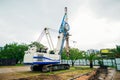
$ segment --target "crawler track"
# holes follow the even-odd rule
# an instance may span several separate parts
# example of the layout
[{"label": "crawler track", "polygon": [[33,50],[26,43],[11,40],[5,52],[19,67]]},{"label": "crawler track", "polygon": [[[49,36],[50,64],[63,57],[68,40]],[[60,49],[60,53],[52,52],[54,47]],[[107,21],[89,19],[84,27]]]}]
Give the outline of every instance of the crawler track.
[{"label": "crawler track", "polygon": [[67,64],[51,64],[47,65],[32,65],[31,68],[32,71],[35,71],[48,72],[60,70],[66,70],[70,68],[71,67]]}]

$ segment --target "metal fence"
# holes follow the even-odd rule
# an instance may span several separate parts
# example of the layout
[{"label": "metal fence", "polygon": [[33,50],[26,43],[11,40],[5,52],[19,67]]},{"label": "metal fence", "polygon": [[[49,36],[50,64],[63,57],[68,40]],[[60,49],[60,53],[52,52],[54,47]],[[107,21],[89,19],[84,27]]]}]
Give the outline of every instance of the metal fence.
[{"label": "metal fence", "polygon": [[[117,58],[113,59],[103,59],[102,62],[103,60],[103,65],[108,66],[116,67],[117,70],[120,70],[120,58]],[[90,64],[88,60],[86,59],[79,59],[75,61],[74,65],[77,66],[88,66]],[[61,63],[66,64],[72,65],[72,61],[70,60],[61,60]],[[99,66],[98,60],[94,60],[93,63],[94,66]]]},{"label": "metal fence", "polygon": [[[81,66],[88,66],[90,64],[89,61],[90,60],[82,59],[78,59],[80,60],[76,60],[74,64],[74,65],[78,66],[76,65]],[[103,62],[104,65],[109,66],[116,66],[115,61],[115,59],[104,59]],[[70,60],[61,60],[61,63],[65,64],[69,64],[72,65],[72,61]],[[98,60],[94,60],[93,63],[94,66],[98,66],[99,65]]]},{"label": "metal fence", "polygon": [[117,70],[120,70],[120,58],[116,58],[115,60],[116,62],[116,66]]},{"label": "metal fence", "polygon": [[0,66],[3,66],[14,65],[16,64],[16,59],[0,59]]}]

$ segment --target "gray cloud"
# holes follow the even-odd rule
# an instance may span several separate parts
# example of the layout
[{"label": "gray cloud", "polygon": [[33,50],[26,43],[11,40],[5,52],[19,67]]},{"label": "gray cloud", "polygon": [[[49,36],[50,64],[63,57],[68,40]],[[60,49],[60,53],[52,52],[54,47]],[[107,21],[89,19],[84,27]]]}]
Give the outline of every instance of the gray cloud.
[{"label": "gray cloud", "polygon": [[[38,32],[40,34],[42,29],[45,27],[48,27],[58,29],[60,25],[62,18],[64,14],[64,8],[65,6],[69,6],[70,9],[74,11],[73,12],[78,9],[79,3],[82,4],[80,0],[73,1],[73,0],[66,1],[64,0],[0,0],[0,33],[1,38],[0,41],[0,46],[4,44],[9,43],[14,41],[21,42],[30,42],[35,40],[37,39],[33,38]],[[68,14],[71,15],[71,12]],[[77,4],[77,6],[74,5]]]},{"label": "gray cloud", "polygon": [[89,1],[91,9],[95,12],[99,19],[100,18],[107,18],[109,20],[116,20],[114,21],[119,20],[120,20],[120,0],[91,0]]},{"label": "gray cloud", "polygon": [[[2,46],[7,43],[16,42],[20,42],[29,43],[29,42],[37,40],[38,37],[44,27],[48,27],[53,28],[58,30],[60,26],[61,21],[64,14],[64,7],[67,6],[68,8],[68,16],[71,20],[72,22],[72,17],[75,17],[77,13],[75,12],[79,12],[81,5],[83,8],[83,5],[88,6],[92,11],[95,15],[96,18],[96,16],[99,18],[106,18],[108,19],[117,21],[120,20],[120,15],[119,17],[120,12],[119,10],[120,8],[119,3],[120,5],[120,1],[118,0],[0,0],[0,38],[1,36],[0,42],[0,46]],[[78,26],[74,26],[74,30],[78,31],[77,30],[80,25],[81,24],[77,24]],[[84,47],[82,48],[84,48],[89,45],[83,45]],[[78,33],[78,35],[77,38],[79,35]]]}]

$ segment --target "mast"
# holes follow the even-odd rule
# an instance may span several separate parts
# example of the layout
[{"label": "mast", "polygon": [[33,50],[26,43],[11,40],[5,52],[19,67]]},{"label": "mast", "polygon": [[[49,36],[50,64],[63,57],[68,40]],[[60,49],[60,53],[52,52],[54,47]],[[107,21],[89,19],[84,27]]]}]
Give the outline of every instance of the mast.
[{"label": "mast", "polygon": [[56,51],[57,54],[61,54],[63,49],[64,43],[66,40],[66,49],[68,54],[69,50],[68,52],[69,48],[68,50],[69,46],[68,44],[70,43],[68,42],[69,36],[68,38],[69,34],[68,32],[70,28],[69,29],[69,25],[67,21],[68,20],[67,17],[67,7],[65,7],[64,11],[65,9],[65,13],[63,17],[62,22],[59,29],[59,33],[58,40],[57,44]]},{"label": "mast", "polygon": [[[67,31],[66,38],[66,53],[68,57],[69,55],[69,33]],[[67,7],[65,7],[65,13],[66,15],[65,22],[68,23],[68,19],[67,12]],[[64,26],[68,27],[70,25],[67,24]]]}]

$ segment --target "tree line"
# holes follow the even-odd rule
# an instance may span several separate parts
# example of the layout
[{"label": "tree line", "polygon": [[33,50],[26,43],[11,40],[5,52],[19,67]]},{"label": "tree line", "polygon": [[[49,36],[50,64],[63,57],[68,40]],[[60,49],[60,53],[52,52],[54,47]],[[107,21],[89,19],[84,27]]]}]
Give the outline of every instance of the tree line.
[{"label": "tree line", "polygon": [[8,44],[7,44],[3,47],[2,48],[0,51],[0,59],[15,59],[17,64],[19,61],[20,63],[23,61],[24,51],[26,51],[28,49],[28,45],[24,44],[12,43]]},{"label": "tree line", "polygon": [[16,65],[18,62],[21,63],[23,62],[24,53],[27,49],[28,50],[29,45],[30,46],[35,45],[38,47],[36,48],[41,48],[45,46],[37,42],[33,42],[30,44],[23,44],[13,43],[7,44],[3,47],[1,47],[0,52],[0,59],[15,59],[16,61]]},{"label": "tree line", "polygon": [[95,59],[99,59],[98,54],[99,56],[99,52],[95,53],[91,53],[89,54],[85,51],[80,50],[76,48],[70,48],[70,55],[68,56],[67,57],[66,52],[64,48],[61,58],[62,56],[62,59],[69,60],[71,60],[72,66],[74,66],[75,61],[79,59],[84,59],[89,60],[90,64],[90,68],[93,68],[93,62]]}]

